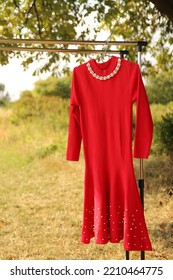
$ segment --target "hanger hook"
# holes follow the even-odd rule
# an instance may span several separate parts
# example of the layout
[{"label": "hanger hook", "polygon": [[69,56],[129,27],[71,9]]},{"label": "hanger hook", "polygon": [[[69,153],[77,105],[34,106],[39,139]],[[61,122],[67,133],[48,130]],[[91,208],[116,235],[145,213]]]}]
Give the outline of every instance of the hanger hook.
[{"label": "hanger hook", "polygon": [[104,55],[105,57],[108,49],[109,43],[109,39],[112,35],[112,33],[110,33],[110,34],[106,40],[105,43],[106,46],[105,49]]}]

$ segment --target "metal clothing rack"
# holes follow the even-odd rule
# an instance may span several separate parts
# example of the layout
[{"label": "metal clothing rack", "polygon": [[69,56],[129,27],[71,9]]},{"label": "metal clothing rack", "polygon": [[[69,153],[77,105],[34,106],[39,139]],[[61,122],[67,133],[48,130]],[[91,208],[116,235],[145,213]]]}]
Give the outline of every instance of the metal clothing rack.
[{"label": "metal clothing rack", "polygon": [[[96,49],[74,48],[67,48],[72,45],[79,46],[98,46],[96,45],[103,46],[114,46],[137,47],[137,59],[140,68],[141,66],[141,59],[142,47],[147,46],[148,42],[144,41],[96,41],[90,40],[86,41],[70,40],[46,40],[24,39],[6,39],[0,38],[0,51],[16,51],[39,52],[50,52],[54,53],[58,52],[63,53],[78,53],[82,54],[93,53],[105,54],[103,53],[114,54],[120,54],[120,57],[123,58],[125,54],[128,54],[128,50],[111,50],[107,48],[106,51],[103,49],[100,50]],[[140,165],[138,185],[140,191],[140,198],[144,209],[144,178],[143,163],[143,159],[140,159]],[[48,48],[47,45],[60,45],[60,48]],[[145,251],[141,251],[141,260],[145,260]],[[125,251],[126,260],[130,259],[129,251]],[[33,44],[36,44],[36,47],[32,47]],[[30,45],[31,43],[31,47],[22,45]],[[18,46],[19,43],[23,46]]]},{"label": "metal clothing rack", "polygon": [[[20,51],[37,52],[62,53],[81,53],[79,54],[95,53],[104,54],[106,50],[102,49],[100,50],[96,49],[74,48],[68,48],[67,46],[71,45],[86,46],[105,45],[105,41],[77,41],[71,40],[73,41],[61,40],[44,40],[22,39],[0,39],[0,51]],[[120,57],[124,57],[125,54],[129,54],[127,50],[111,50],[107,49],[105,53],[112,54],[120,54]],[[59,48],[51,48],[45,47],[48,45],[60,45],[61,47]],[[24,46],[23,45],[30,45],[28,44],[34,45],[32,44],[37,45],[36,47],[32,47]],[[124,42],[124,46],[128,45],[130,43],[128,42]],[[110,44],[113,45],[117,45],[116,41]],[[23,46],[19,46],[16,44],[23,44],[21,45]],[[61,45],[65,46],[63,49]],[[106,42],[107,46],[109,43]],[[8,45],[11,44],[10,46]]]}]

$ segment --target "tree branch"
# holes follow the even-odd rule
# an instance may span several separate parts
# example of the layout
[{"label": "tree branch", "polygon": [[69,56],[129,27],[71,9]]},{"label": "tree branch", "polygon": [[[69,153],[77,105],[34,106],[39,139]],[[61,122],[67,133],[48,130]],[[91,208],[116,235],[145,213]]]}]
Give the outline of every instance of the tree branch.
[{"label": "tree branch", "polygon": [[40,21],[39,12],[38,12],[36,4],[36,0],[34,0],[34,9],[36,14],[38,26],[39,35],[42,40],[42,38],[41,26]]},{"label": "tree branch", "polygon": [[14,6],[19,9],[19,6],[16,0],[13,0]]},{"label": "tree branch", "polygon": [[36,15],[37,20],[38,32],[41,39],[42,39],[42,36],[41,27],[39,13],[37,9],[36,2],[38,0],[34,0],[30,6],[26,14],[26,20],[25,18],[24,26],[26,26],[29,20],[29,15],[33,9]]},{"label": "tree branch", "polygon": [[24,22],[24,26],[27,24],[29,19],[29,15],[34,6],[34,4],[35,0],[34,0],[32,4],[28,10],[26,14],[26,18]]}]

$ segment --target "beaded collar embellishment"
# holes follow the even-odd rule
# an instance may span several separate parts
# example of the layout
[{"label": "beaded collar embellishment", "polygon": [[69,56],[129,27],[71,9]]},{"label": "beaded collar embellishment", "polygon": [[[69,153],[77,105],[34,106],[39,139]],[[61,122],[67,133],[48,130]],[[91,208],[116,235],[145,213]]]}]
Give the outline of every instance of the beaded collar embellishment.
[{"label": "beaded collar embellishment", "polygon": [[118,61],[116,66],[114,70],[109,75],[105,76],[101,76],[96,74],[91,67],[90,63],[88,62],[86,65],[88,69],[88,70],[93,77],[100,80],[106,80],[111,78],[115,76],[115,74],[119,71],[121,64],[121,58],[118,58]]}]

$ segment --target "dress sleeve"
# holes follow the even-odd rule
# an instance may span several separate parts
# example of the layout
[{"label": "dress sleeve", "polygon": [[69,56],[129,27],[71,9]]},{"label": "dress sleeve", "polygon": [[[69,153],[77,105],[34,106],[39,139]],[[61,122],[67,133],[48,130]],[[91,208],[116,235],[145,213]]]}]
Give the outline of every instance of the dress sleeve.
[{"label": "dress sleeve", "polygon": [[74,68],[72,78],[72,83],[70,97],[70,102],[69,119],[68,138],[67,149],[66,156],[66,160],[74,161],[78,161],[79,159],[81,144],[82,137],[81,136],[80,117],[80,112],[79,105],[77,101],[76,93],[77,85],[75,70]]},{"label": "dress sleeve", "polygon": [[142,79],[140,71],[138,64],[137,66],[135,76],[134,78],[133,99],[136,103],[136,121],[135,125],[134,146],[134,158],[148,158],[150,151],[152,141],[153,131],[153,123],[151,113],[147,96],[145,88]]}]

